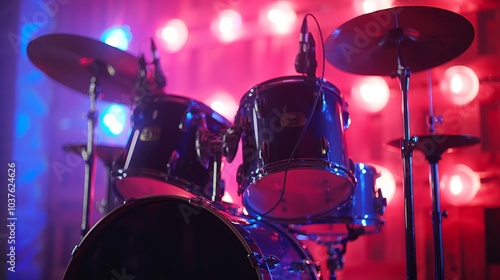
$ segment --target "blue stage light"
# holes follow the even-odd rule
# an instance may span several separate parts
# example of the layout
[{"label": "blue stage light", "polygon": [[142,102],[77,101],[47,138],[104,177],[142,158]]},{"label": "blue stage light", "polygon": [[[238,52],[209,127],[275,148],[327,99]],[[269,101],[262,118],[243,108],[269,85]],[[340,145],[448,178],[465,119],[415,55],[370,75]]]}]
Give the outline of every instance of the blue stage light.
[{"label": "blue stage light", "polygon": [[122,50],[127,50],[130,43],[133,37],[130,31],[130,27],[127,25],[122,26],[112,27],[103,32],[101,36],[101,41],[107,44]]},{"label": "blue stage light", "polygon": [[102,113],[100,120],[99,125],[102,131],[107,135],[113,136],[117,136],[121,134],[124,130],[127,120],[127,113],[124,107],[120,105],[114,104],[104,109]]}]

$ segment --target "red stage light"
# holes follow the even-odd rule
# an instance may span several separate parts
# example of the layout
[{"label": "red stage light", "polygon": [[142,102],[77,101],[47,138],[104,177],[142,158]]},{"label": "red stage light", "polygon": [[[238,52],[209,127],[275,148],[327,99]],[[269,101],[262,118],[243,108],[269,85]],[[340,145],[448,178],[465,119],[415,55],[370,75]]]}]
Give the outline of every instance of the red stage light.
[{"label": "red stage light", "polygon": [[289,2],[285,1],[278,1],[274,2],[262,10],[259,17],[259,21],[260,25],[266,29],[272,28],[270,30],[277,34],[287,34],[293,30],[295,30],[294,24],[296,20],[297,16],[293,7]]},{"label": "red stage light", "polygon": [[237,108],[238,110],[238,105],[233,97],[229,94],[225,92],[221,91],[216,93],[212,96],[206,99],[205,102],[207,104],[215,111],[223,116],[228,120],[232,122],[236,114]]},{"label": "red stage light", "polygon": [[471,68],[464,66],[458,65],[460,66],[453,66],[449,68],[445,71],[443,79],[441,83],[441,90],[450,97],[454,104],[459,105],[464,105],[472,101],[477,96],[479,89],[479,81],[477,76]]},{"label": "red stage light", "polygon": [[390,0],[356,0],[354,3],[354,7],[356,11],[360,14],[364,14],[373,12],[379,10],[390,8],[392,7],[392,1]]},{"label": "red stage light", "polygon": [[480,187],[480,180],[479,175],[467,166],[462,164],[458,164],[446,172],[442,177],[440,183],[440,188],[442,192],[443,197],[449,202],[454,205],[464,205],[470,202],[474,198],[478,191]]},{"label": "red stage light", "polygon": [[212,22],[211,29],[214,34],[221,40],[225,42],[233,41],[241,36],[242,30],[242,17],[239,12],[231,9],[227,9],[220,12],[217,18]]},{"label": "red stage light", "polygon": [[173,53],[177,52],[182,49],[185,45],[187,41],[189,33],[186,24],[182,20],[178,19],[173,19],[168,21],[165,25],[157,30],[157,37],[161,39],[163,43],[162,45],[170,52]]},{"label": "red stage light", "polygon": [[377,171],[380,175],[376,180],[376,189],[381,189],[383,197],[386,198],[388,204],[391,202],[395,194],[396,190],[396,183],[391,171],[387,168],[386,167],[374,164],[369,164],[374,166]]},{"label": "red stage light", "polygon": [[389,101],[390,93],[389,87],[383,78],[375,76],[360,79],[352,86],[351,91],[352,97],[358,106],[364,110],[372,113],[376,113],[384,109],[388,102]]}]

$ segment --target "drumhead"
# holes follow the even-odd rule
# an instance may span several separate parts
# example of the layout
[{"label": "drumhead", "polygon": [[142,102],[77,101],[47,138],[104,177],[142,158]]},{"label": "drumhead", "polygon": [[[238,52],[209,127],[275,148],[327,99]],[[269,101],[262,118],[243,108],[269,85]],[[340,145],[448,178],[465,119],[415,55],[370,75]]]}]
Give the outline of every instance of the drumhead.
[{"label": "drumhead", "polygon": [[66,271],[64,279],[133,279],[179,279],[262,279],[258,267],[253,266],[250,256],[252,251],[261,254],[257,247],[252,248],[252,239],[245,238],[245,231],[238,231],[224,214],[207,206],[199,207],[189,203],[189,199],[171,196],[156,196],[137,199],[114,210],[93,227],[80,244],[74,253]]}]

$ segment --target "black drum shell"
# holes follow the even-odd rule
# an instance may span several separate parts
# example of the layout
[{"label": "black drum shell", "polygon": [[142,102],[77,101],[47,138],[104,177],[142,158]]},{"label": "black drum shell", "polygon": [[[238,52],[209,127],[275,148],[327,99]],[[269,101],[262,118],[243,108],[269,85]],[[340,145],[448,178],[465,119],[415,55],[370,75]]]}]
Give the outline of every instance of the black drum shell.
[{"label": "black drum shell", "polygon": [[215,135],[221,135],[231,125],[229,121],[203,103],[183,97],[174,95],[158,94],[144,97],[136,104],[131,118],[132,132],[127,142],[125,152],[114,166],[114,186],[117,192],[125,199],[150,195],[165,194],[188,196],[193,194],[210,197],[212,182],[212,171],[210,166],[206,166],[199,158],[196,148],[196,133],[203,129]]},{"label": "black drum shell", "polygon": [[[346,104],[337,88],[327,81],[318,79],[311,83],[303,76],[289,76],[269,80],[254,87],[242,97],[234,123],[242,128],[241,136],[243,163],[239,171],[240,191],[243,195],[243,203],[249,212],[266,220],[281,222],[302,222],[327,215],[350,199],[354,192],[355,183],[353,165],[349,157],[344,133],[350,122]],[[287,177],[286,191],[282,193],[285,173]],[[300,144],[295,147],[300,137]],[[307,129],[302,131],[307,123]],[[312,118],[308,119],[313,111]]]}]

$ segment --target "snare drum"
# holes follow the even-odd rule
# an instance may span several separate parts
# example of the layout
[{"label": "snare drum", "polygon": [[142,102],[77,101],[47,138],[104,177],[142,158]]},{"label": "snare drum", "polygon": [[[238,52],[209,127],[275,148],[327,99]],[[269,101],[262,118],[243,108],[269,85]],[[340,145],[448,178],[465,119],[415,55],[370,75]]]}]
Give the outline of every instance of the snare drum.
[{"label": "snare drum", "polygon": [[243,280],[250,279],[319,279],[317,264],[312,259],[308,251],[304,249],[292,235],[279,226],[241,216],[233,216],[219,209],[216,205],[201,197],[188,198],[172,196],[151,196],[133,200],[117,208],[97,223],[89,232],[75,249],[64,276],[66,280],[91,279],[237,279]]},{"label": "snare drum", "polygon": [[339,241],[345,238],[354,238],[361,234],[369,234],[378,233],[381,229],[384,223],[383,214],[386,204],[386,199],[382,197],[381,191],[375,191],[375,184],[378,174],[374,166],[362,163],[355,163],[357,184],[356,190],[352,200],[340,208],[327,218],[300,225],[288,225],[292,232],[299,234],[318,241]]},{"label": "snare drum", "polygon": [[270,80],[256,86],[246,93],[241,100],[238,112],[235,118],[235,125],[241,127],[242,132],[241,137],[243,162],[238,173],[238,180],[243,198],[243,203],[251,215],[258,216],[265,220],[281,222],[303,222],[328,215],[352,197],[355,183],[353,165],[348,156],[344,132],[350,122],[346,104],[337,88],[325,80],[318,79],[311,84],[303,76],[291,76]]},{"label": "snare drum", "polygon": [[133,131],[129,137],[125,152],[115,166],[114,179],[114,186],[119,195],[125,198],[139,197],[160,194],[169,194],[183,196],[201,195],[210,198],[211,190],[212,172],[199,158],[196,149],[196,133],[201,129],[205,129],[214,134],[221,134],[229,127],[230,122],[207,106],[199,102],[179,96],[169,95],[152,95],[144,98],[136,105],[132,117],[132,125]]}]

